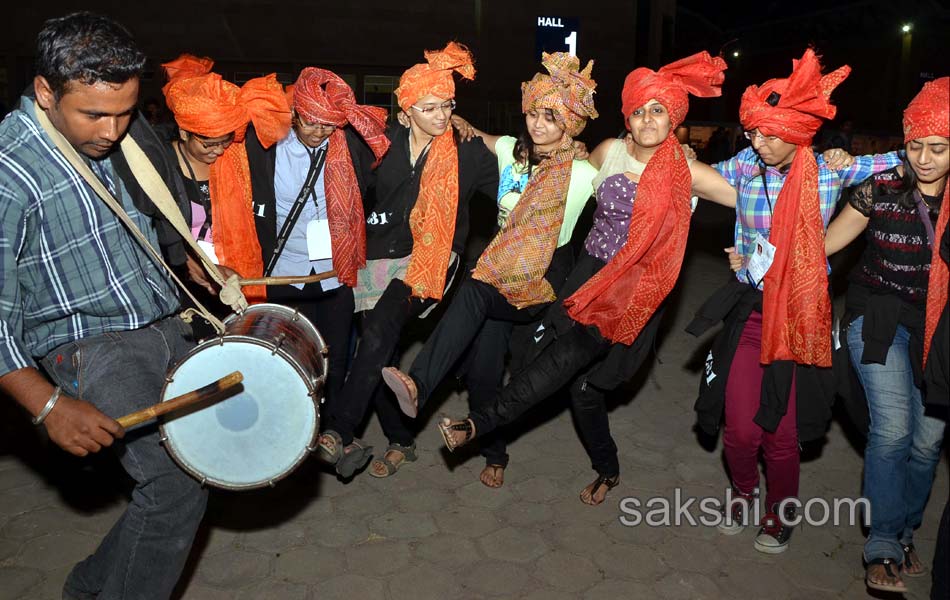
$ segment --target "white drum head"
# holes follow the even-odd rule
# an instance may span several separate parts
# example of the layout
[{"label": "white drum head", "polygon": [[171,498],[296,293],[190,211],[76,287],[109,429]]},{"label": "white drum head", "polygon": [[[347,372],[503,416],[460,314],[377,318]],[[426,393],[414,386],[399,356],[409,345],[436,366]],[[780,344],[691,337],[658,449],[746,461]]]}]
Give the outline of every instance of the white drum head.
[{"label": "white drum head", "polygon": [[242,372],[244,391],[203,409],[168,421],[162,426],[167,450],[180,466],[204,483],[228,489],[248,489],[269,485],[291,471],[305,458],[316,434],[317,414],[315,404],[301,375],[288,360],[268,346],[245,339],[227,337],[224,342],[211,340],[200,345],[169,375],[173,379],[164,388],[163,401],[199,388],[234,371]]}]

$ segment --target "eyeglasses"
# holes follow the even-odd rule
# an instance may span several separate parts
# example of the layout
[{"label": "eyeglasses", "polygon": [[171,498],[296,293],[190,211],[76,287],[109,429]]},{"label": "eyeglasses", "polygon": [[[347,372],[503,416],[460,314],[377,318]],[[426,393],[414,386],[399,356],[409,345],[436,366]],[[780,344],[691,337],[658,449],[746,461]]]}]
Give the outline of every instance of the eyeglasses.
[{"label": "eyeglasses", "polygon": [[223,140],[211,142],[196,136],[196,138],[200,145],[206,150],[210,150],[218,148],[225,150],[234,142],[234,134],[232,134]]},{"label": "eyeglasses", "polygon": [[310,130],[318,130],[333,131],[338,127],[334,124],[324,123],[308,123],[297,117],[296,122],[301,129]]},{"label": "eyeglasses", "polygon": [[456,106],[456,101],[452,99],[440,104],[422,107],[411,105],[411,108],[414,109],[425,116],[430,116],[437,110],[444,112],[451,112],[455,110]]},{"label": "eyeglasses", "polygon": [[755,141],[756,137],[760,139],[767,143],[773,142],[779,139],[778,136],[770,135],[765,135],[761,134],[757,129],[752,131],[744,131],[744,137],[751,141]]}]

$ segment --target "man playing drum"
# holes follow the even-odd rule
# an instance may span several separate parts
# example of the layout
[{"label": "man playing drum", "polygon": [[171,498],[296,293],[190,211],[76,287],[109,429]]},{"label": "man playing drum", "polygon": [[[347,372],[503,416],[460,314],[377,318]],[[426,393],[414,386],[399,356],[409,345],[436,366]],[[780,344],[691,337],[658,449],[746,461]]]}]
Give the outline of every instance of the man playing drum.
[{"label": "man playing drum", "polygon": [[173,180],[175,167],[164,159],[160,141],[143,118],[133,119],[145,57],[125,29],[113,21],[84,12],[48,21],[39,35],[34,98],[26,95],[0,126],[0,262],[0,390],[21,404],[56,444],[79,457],[115,444],[120,462],[136,483],[128,508],[92,555],[73,568],[64,584],[64,599],[168,598],[176,584],[206,506],[207,493],[173,463],[160,444],[155,428],[123,438],[125,431],[112,418],[158,401],[167,370],[192,347],[189,327],[175,316],[180,304],[174,285],[97,195],[89,181],[97,177],[153,245],[165,245],[171,263],[185,262],[180,240],[168,229],[133,176],[141,170],[120,145],[126,135],[137,143],[165,182]]}]

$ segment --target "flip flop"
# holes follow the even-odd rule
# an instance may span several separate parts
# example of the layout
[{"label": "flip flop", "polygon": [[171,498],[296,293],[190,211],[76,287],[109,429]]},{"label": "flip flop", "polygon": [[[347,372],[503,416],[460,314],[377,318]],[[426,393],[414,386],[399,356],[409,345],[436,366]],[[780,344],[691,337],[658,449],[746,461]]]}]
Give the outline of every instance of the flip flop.
[{"label": "flip flop", "polygon": [[593,481],[590,494],[591,496],[591,502],[584,501],[582,498],[581,502],[589,506],[596,506],[602,504],[606,499],[606,493],[605,494],[604,499],[598,502],[594,501],[594,497],[601,487],[606,487],[606,492],[609,492],[619,484],[619,474],[609,477],[602,474],[598,474],[598,477]]},{"label": "flip flop", "polygon": [[386,367],[382,369],[382,377],[385,383],[395,394],[401,410],[405,414],[411,418],[416,418],[418,414],[418,393],[416,384],[411,377],[405,374],[395,367]]},{"label": "flip flop", "polygon": [[[404,446],[392,443],[388,446],[383,456],[373,460],[368,474],[377,478],[384,478],[392,476],[407,462],[414,462],[418,459],[415,451],[416,447],[415,443],[409,446]],[[393,462],[385,456],[391,451],[402,453],[404,459],[397,463]],[[372,467],[378,464],[382,465],[385,470],[385,474],[379,475]]]},{"label": "flip flop", "polygon": [[902,545],[902,549],[904,554],[902,566],[902,575],[909,577],[921,577],[926,575],[930,572],[926,565],[922,562],[921,563],[922,570],[919,572],[913,573],[907,570],[913,565],[910,554],[916,552],[915,544],[911,543],[910,544]]},{"label": "flip flop", "polygon": [[[891,584],[872,582],[867,575],[867,569],[875,565],[883,565],[887,576],[892,578],[898,576],[900,571],[900,562],[890,558],[878,558],[867,562],[865,582],[867,587],[874,590],[888,592],[904,593],[908,591],[906,584],[902,581],[898,584]],[[895,573],[891,566],[896,566],[898,573]]]}]

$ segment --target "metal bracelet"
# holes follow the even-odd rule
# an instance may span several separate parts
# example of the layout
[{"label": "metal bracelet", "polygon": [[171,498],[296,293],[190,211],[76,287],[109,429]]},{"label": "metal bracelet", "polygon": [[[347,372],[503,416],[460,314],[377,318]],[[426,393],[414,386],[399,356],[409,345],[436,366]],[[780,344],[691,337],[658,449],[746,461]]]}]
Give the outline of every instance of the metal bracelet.
[{"label": "metal bracelet", "polygon": [[43,423],[58,401],[62,392],[62,387],[57,386],[50,398],[39,414],[32,419],[32,423],[37,426]]}]

